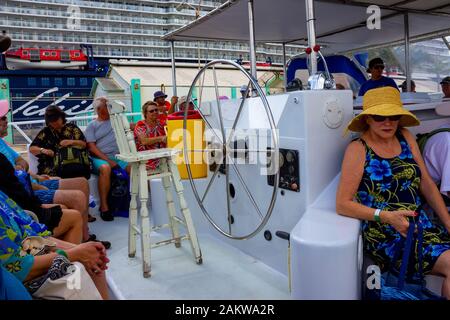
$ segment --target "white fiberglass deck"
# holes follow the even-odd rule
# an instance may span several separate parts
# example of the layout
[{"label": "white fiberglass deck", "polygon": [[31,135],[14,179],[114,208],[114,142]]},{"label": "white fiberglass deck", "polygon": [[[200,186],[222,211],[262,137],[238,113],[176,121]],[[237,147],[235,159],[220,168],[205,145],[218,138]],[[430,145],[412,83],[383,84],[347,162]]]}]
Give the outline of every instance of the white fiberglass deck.
[{"label": "white fiberglass deck", "polygon": [[[127,240],[128,234],[128,218],[117,218],[112,222],[104,222],[97,215],[97,221],[89,224],[91,232],[96,234],[99,239],[111,241],[112,247],[108,251],[108,255],[111,261],[107,272],[112,290],[118,299],[211,299],[290,299],[287,278],[255,259],[230,246],[219,240],[207,235],[199,234],[199,240],[203,256],[203,265],[198,265],[194,262],[189,243],[184,241],[181,248],[177,249],[173,244],[156,248],[151,250],[152,276],[146,279],[142,277],[142,261],[140,255],[140,241],[139,236],[136,258],[128,258]],[[153,241],[163,239],[165,235],[152,232]]]}]

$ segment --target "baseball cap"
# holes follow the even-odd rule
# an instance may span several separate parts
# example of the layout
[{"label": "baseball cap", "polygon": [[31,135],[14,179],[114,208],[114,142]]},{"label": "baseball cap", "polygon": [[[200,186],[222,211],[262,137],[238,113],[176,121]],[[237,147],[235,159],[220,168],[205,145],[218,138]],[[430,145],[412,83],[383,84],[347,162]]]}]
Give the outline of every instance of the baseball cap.
[{"label": "baseball cap", "polygon": [[446,76],[448,77],[443,78],[441,82],[439,83],[442,84],[450,84],[450,76]]},{"label": "baseball cap", "polygon": [[0,117],[2,117],[6,115],[8,113],[9,109],[9,105],[8,100],[0,100]]}]

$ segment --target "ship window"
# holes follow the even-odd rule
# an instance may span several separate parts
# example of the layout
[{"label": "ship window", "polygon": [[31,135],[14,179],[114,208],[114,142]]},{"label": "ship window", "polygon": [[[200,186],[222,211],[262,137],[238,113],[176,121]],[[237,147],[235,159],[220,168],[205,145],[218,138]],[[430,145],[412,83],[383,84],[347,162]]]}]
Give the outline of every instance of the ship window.
[{"label": "ship window", "polygon": [[67,85],[70,86],[75,86],[75,78],[67,78]]},{"label": "ship window", "polygon": [[29,54],[27,50],[24,50],[23,53],[23,55],[28,55]]},{"label": "ship window", "polygon": [[41,82],[42,86],[48,87],[49,85],[50,87],[50,79],[46,77],[42,77],[44,78],[41,78]]},{"label": "ship window", "polygon": [[36,86],[36,78],[32,77],[28,77],[27,82],[29,87],[30,86]]},{"label": "ship window", "polygon": [[80,53],[76,52],[75,54],[74,52],[74,57],[80,57]]},{"label": "ship window", "polygon": [[88,84],[88,79],[86,78],[80,78],[80,86],[87,86]]},{"label": "ship window", "polygon": [[51,55],[50,54],[49,52],[44,52],[43,55],[47,57]]},{"label": "ship window", "polygon": [[51,54],[54,58],[57,54],[56,52],[52,52]]},{"label": "ship window", "polygon": [[60,87],[63,86],[63,79],[61,78],[56,78],[54,79],[55,85],[56,87]]}]

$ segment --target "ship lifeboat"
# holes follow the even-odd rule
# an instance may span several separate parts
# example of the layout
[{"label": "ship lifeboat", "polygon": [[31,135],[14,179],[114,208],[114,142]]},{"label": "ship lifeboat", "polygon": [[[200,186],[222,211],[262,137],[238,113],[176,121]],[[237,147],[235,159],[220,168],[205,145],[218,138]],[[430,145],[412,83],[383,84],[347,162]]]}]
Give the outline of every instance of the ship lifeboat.
[{"label": "ship lifeboat", "polygon": [[22,48],[17,50],[10,50],[5,53],[6,62],[8,69],[12,70],[31,69],[79,69],[87,65],[87,56],[80,50],[47,49],[27,48]]}]

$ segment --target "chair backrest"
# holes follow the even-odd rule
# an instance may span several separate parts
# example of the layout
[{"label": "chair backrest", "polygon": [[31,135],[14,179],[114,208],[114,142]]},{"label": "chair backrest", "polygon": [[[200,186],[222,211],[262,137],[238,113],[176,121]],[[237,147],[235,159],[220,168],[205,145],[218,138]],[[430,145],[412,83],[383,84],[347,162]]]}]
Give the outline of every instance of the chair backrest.
[{"label": "chair backrest", "polygon": [[124,103],[120,101],[115,100],[108,104],[108,109],[110,116],[111,123],[115,136],[118,146],[120,154],[124,155],[131,154],[137,154],[137,150],[134,138],[134,134],[130,127],[128,120],[125,113],[126,107]]}]

